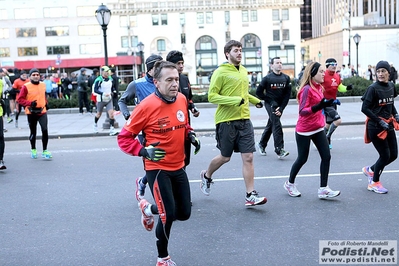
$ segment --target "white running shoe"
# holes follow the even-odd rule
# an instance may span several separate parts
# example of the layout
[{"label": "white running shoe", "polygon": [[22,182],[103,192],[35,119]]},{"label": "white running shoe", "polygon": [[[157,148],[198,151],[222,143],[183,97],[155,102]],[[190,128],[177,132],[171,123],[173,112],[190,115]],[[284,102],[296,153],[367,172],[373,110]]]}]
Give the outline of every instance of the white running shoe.
[{"label": "white running shoe", "polygon": [[329,186],[325,186],[327,187],[322,187],[318,189],[318,197],[321,199],[333,198],[338,196],[340,195],[340,191],[334,191],[329,188]]},{"label": "white running shoe", "polygon": [[301,195],[301,194],[297,189],[295,184],[288,183],[290,182],[289,181],[285,181],[284,185],[284,189],[287,191],[290,196],[295,197],[300,197]]},{"label": "white running shoe", "polygon": [[94,133],[98,133],[99,132],[98,129],[98,125],[96,123],[93,125],[93,129]]}]

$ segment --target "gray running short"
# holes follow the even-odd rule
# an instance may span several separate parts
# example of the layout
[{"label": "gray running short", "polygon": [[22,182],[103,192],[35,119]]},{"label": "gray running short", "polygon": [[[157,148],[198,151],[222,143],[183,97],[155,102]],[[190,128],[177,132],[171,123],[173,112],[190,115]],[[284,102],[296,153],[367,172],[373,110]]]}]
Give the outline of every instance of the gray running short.
[{"label": "gray running short", "polygon": [[113,110],[113,103],[111,99],[110,101],[106,102],[97,102],[96,106],[97,110],[97,112],[102,112],[104,107],[106,107],[106,111],[108,112],[109,110]]},{"label": "gray running short", "polygon": [[220,123],[216,125],[216,134],[217,148],[221,151],[221,155],[225,157],[231,157],[233,152],[248,153],[252,153],[256,151],[255,147],[254,132],[252,122],[248,119],[244,120],[238,120]]},{"label": "gray running short", "polygon": [[326,122],[327,124],[331,124],[334,121],[341,119],[341,118],[337,111],[337,106],[335,105],[330,107],[325,107],[324,109],[324,113],[326,118]]}]

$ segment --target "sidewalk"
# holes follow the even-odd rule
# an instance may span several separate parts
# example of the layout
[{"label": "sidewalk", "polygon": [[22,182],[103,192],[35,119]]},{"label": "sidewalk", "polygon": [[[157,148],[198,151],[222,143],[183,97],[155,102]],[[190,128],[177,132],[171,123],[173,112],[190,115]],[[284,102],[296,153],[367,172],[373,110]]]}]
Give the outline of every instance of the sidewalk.
[{"label": "sidewalk", "polygon": [[[110,129],[102,129],[102,125],[105,120],[106,116],[104,111],[98,123],[99,129],[98,135],[93,133],[94,116],[89,114],[79,115],[78,108],[67,108],[65,109],[49,109],[48,114],[49,138],[67,138],[84,137],[107,136]],[[342,125],[355,124],[363,124],[365,120],[365,116],[361,111],[361,102],[360,97],[341,97],[340,100],[342,104],[337,108],[342,118]],[[209,103],[199,103],[195,105],[200,111],[200,115],[198,118],[192,117],[192,126],[196,132],[215,131],[214,116],[217,106]],[[18,140],[28,140],[29,136],[29,130],[26,117],[23,113],[19,118],[19,128],[15,128],[15,122],[8,124],[5,119],[4,126],[9,131],[5,133],[5,141]],[[298,116],[298,106],[295,100],[291,99],[284,112],[281,120],[284,127],[295,127]],[[268,117],[265,108],[257,108],[251,105],[251,120],[255,129],[263,129],[267,122]],[[118,131],[123,127],[125,120],[122,114],[115,117],[119,125]],[[38,138],[42,137],[41,136],[40,126],[38,124]]]}]

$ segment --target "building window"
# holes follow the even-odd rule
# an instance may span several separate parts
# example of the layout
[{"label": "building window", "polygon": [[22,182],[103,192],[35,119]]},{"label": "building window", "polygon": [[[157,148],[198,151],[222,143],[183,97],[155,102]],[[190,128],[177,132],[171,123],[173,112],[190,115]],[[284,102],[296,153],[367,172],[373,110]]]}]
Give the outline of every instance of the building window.
[{"label": "building window", "polygon": [[119,23],[120,27],[136,27],[137,25],[137,17],[135,16],[120,16],[119,19]]},{"label": "building window", "polygon": [[56,26],[52,27],[45,27],[45,36],[69,36],[69,27],[67,26]]},{"label": "building window", "polygon": [[157,40],[157,51],[166,51],[166,43],[164,39],[161,39]]},{"label": "building window", "polygon": [[138,43],[138,36],[130,36],[131,40],[130,39],[130,44],[128,38],[130,37],[126,36],[122,36],[121,39],[121,47],[123,48],[136,47]]},{"label": "building window", "polygon": [[282,12],[282,20],[289,20],[289,9],[283,9],[281,10]]},{"label": "building window", "polygon": [[180,25],[185,25],[186,21],[185,18],[185,13],[180,13]]},{"label": "building window", "polygon": [[77,16],[78,17],[93,17],[95,14],[95,12],[98,8],[98,6],[78,6],[77,8],[76,6]]},{"label": "building window", "polygon": [[213,24],[213,13],[211,12],[206,12],[206,23],[209,24]]},{"label": "building window", "polygon": [[8,14],[6,9],[0,9],[0,20],[7,20],[8,18]]},{"label": "building window", "polygon": [[100,29],[99,25],[81,25],[83,26],[78,26],[78,35],[81,36],[96,36],[101,34],[101,27]]},{"label": "building window", "polygon": [[242,22],[248,22],[249,20],[248,10],[242,10]]},{"label": "building window", "polygon": [[229,11],[225,11],[225,23],[228,24],[230,23],[230,12]]},{"label": "building window", "polygon": [[38,48],[36,47],[18,47],[18,56],[22,57],[25,56],[29,56],[38,55]]},{"label": "building window", "polygon": [[36,28],[16,28],[16,36],[19,37],[37,37],[37,35]]},{"label": "building window", "polygon": [[197,12],[197,24],[201,24],[200,25],[204,24],[204,13],[202,12]]},{"label": "building window", "polygon": [[101,44],[81,44],[80,47],[80,54],[100,54],[102,52],[101,49]]},{"label": "building window", "polygon": [[159,16],[157,15],[152,15],[152,25],[154,26],[158,26],[159,24]]},{"label": "building window", "polygon": [[280,14],[279,9],[273,9],[272,12],[272,20],[275,21],[279,21],[280,19]]},{"label": "building window", "polygon": [[278,30],[273,30],[273,41],[280,41],[280,31]]},{"label": "building window", "polygon": [[257,10],[253,10],[249,11],[251,12],[251,21],[253,22],[257,22],[258,20],[257,14]]},{"label": "building window", "polygon": [[21,8],[19,9],[14,9],[14,19],[29,19],[36,18],[35,14],[37,13],[31,11],[33,10],[30,8]]},{"label": "building window", "polygon": [[8,39],[9,37],[9,29],[5,28],[0,28],[0,39]]},{"label": "building window", "polygon": [[283,41],[288,40],[290,39],[289,34],[289,29],[283,29],[283,36],[282,37]]},{"label": "building window", "polygon": [[43,10],[43,14],[44,18],[49,18],[64,17],[68,17],[68,8],[66,7],[45,7]]},{"label": "building window", "polygon": [[167,14],[161,14],[161,25],[168,25]]},{"label": "building window", "polygon": [[0,57],[10,57],[10,49],[7,47],[3,47],[5,48],[0,48]]},{"label": "building window", "polygon": [[70,54],[70,50],[69,46],[47,46],[47,55],[51,55],[64,54]]}]

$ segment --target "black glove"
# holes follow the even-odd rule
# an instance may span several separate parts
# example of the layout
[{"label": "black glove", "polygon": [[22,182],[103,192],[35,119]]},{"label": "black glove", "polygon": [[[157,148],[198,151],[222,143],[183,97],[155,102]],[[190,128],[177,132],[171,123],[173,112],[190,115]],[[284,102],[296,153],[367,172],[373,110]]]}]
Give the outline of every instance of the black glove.
[{"label": "black glove", "polygon": [[326,100],[328,99],[323,98],[320,102],[320,103],[311,107],[313,113],[314,111],[314,113],[325,108],[326,107],[332,106],[332,105],[334,101],[334,99]]},{"label": "black glove", "polygon": [[194,103],[190,102],[189,104],[188,102],[188,110],[190,110],[190,111],[195,108],[195,107]]},{"label": "black glove", "polygon": [[395,114],[394,117],[397,123],[398,122],[399,124],[399,114]]},{"label": "black glove", "polygon": [[123,114],[126,121],[127,120],[130,118],[130,113],[125,113]]},{"label": "black glove", "polygon": [[240,107],[243,103],[244,105],[245,100],[244,101],[243,97],[239,105]]},{"label": "black glove", "polygon": [[262,108],[263,106],[263,104],[260,100],[260,102],[256,104],[257,109],[258,108]]},{"label": "black glove", "polygon": [[50,108],[47,102],[45,106],[47,111],[48,110],[50,109]]},{"label": "black glove", "polygon": [[33,101],[32,101],[30,105],[32,108],[36,108],[37,106],[37,101],[35,100]]},{"label": "black glove", "polygon": [[197,138],[195,133],[191,131],[191,132],[188,133],[188,136],[191,142],[191,143],[195,148],[194,154],[196,155],[200,150],[201,147],[200,140]]},{"label": "black glove", "polygon": [[389,128],[389,124],[382,120],[379,120],[379,124],[384,130],[388,130]]},{"label": "black glove", "polygon": [[353,85],[351,84],[347,86],[346,89],[347,90],[352,90],[353,89]]},{"label": "black glove", "polygon": [[155,142],[157,143],[153,143],[146,147],[144,147],[140,150],[139,155],[151,161],[158,161],[163,160],[166,154],[165,150],[159,148],[155,148],[156,146],[160,144],[160,142]]}]

